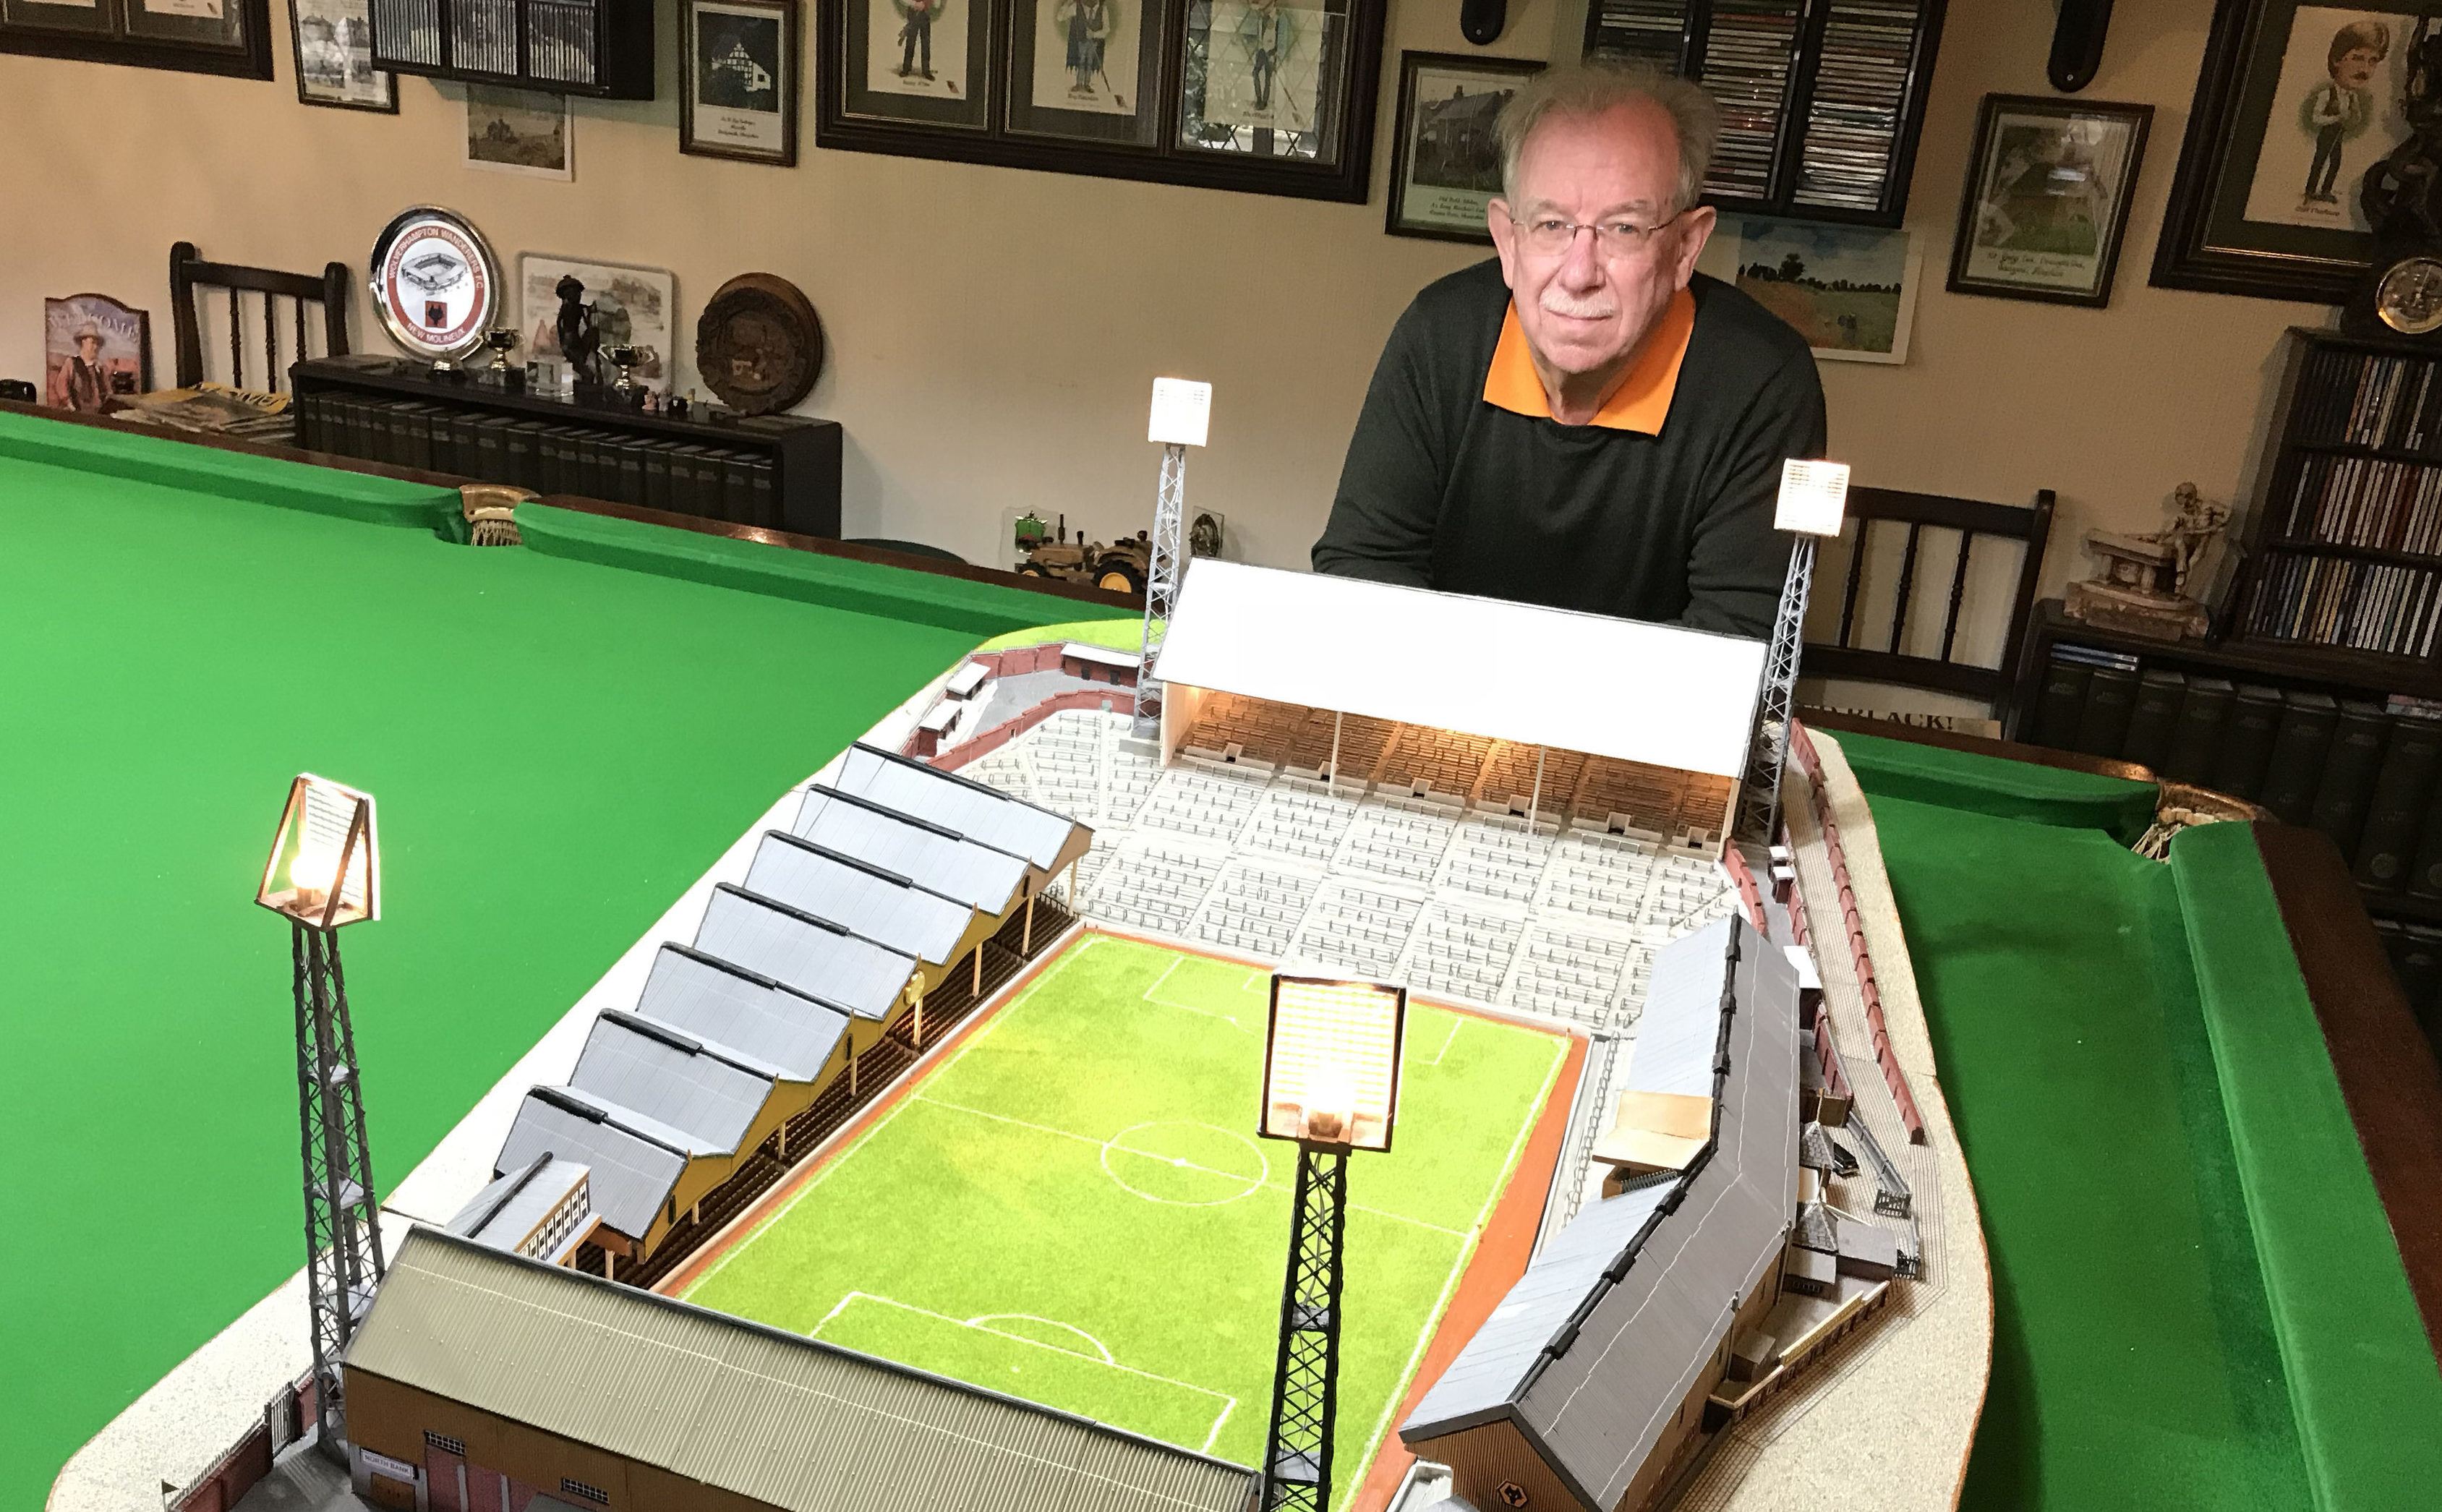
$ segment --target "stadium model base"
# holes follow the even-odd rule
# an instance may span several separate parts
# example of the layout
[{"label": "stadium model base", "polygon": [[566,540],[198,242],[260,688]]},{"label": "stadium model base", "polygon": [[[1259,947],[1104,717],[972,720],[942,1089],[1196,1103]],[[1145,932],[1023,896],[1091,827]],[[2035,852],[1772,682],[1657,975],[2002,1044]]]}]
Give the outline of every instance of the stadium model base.
[{"label": "stadium model base", "polygon": [[[1408,592],[1302,604],[1321,655],[1273,659],[1230,627],[1307,585],[1211,560],[1190,574],[1159,660],[1168,690],[1158,739],[1133,737],[1136,621],[1061,627],[988,643],[773,807],[402,1184],[384,1211],[408,1235],[348,1357],[352,1474],[372,1501],[451,1506],[460,1482],[616,1507],[682,1478],[779,1507],[758,1429],[836,1448],[867,1495],[919,1505],[1083,1495],[1086,1478],[1234,1512],[1258,1495],[1294,1172],[1283,1145],[1251,1138],[1275,973],[1406,987],[1396,1148],[1350,1165],[1344,1216],[1350,1269],[1334,1433],[1334,1505],[1405,1511],[1453,1488],[1478,1506],[1615,1508],[1702,1483],[1715,1505],[1768,1507],[1793,1483],[1830,1507],[1949,1507],[1989,1359],[1989,1294],[1971,1196],[1929,1072],[1870,1047],[1923,1037],[1869,826],[1844,812],[1845,861],[1797,797],[1777,856],[1723,849],[1753,701],[1763,647],[1688,631],[1590,654],[1672,684],[1628,690],[1630,715],[1665,701],[1687,717],[1662,721],[1547,701],[1589,658],[1515,666],[1517,646],[1573,644],[1579,617]],[[303,1366],[228,1370],[245,1329],[224,1336],[129,1412],[135,1433],[184,1390],[281,1392]],[[1804,745],[1828,804],[1852,792],[1833,750]],[[523,1365],[486,1375],[487,1340],[515,1335]],[[513,1423],[523,1448],[512,1466],[488,1459]],[[1491,655],[1500,679],[1449,675]],[[118,1424],[88,1452],[124,1454]]]}]

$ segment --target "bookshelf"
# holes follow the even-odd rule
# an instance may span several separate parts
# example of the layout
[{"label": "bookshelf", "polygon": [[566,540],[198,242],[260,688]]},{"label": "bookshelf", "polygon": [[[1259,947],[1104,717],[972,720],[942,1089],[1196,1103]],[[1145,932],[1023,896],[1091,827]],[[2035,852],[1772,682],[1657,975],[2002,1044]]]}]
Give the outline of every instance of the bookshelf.
[{"label": "bookshelf", "polygon": [[1720,105],[1722,130],[1705,187],[1705,201],[1724,210],[1891,228],[1901,226],[1946,0],[1591,0],[1583,52],[1641,58],[1704,84]]},{"label": "bookshelf", "polygon": [[2218,628],[2225,643],[2306,649],[2325,655],[2350,680],[2400,691],[2409,681],[2431,684],[2437,652],[2442,652],[2442,352],[2378,339],[2292,327],[2279,400],[2258,475],[2269,481],[2246,526],[2243,574]]}]

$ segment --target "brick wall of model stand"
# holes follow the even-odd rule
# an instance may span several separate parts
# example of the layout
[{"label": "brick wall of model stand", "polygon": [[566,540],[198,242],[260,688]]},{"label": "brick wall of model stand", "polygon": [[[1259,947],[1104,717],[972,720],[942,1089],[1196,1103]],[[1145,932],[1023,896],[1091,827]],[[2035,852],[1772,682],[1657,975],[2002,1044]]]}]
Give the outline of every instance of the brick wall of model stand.
[{"label": "brick wall of model stand", "polygon": [[[954,772],[1006,744],[1056,713],[1066,710],[1104,710],[1134,715],[1135,690],[1117,683],[1060,693],[1000,723],[935,756],[919,757],[939,770]],[[999,653],[983,653],[969,659],[992,666],[994,677],[1060,668],[1060,644],[1024,647]],[[901,754],[917,757],[917,737],[911,734]]]},{"label": "brick wall of model stand", "polygon": [[[1802,725],[1792,722],[1789,754],[1806,776],[1811,803],[1822,831],[1850,954],[1873,1043],[1874,1053],[1911,1142],[1924,1143],[1923,1121],[1889,1042],[1872,956],[1866,939],[1837,824],[1823,787],[1820,757]],[[1745,889],[1751,893],[1754,885],[1749,878]]]},{"label": "brick wall of model stand", "polygon": [[313,1423],[316,1413],[311,1373],[274,1397],[265,1407],[262,1421],[214,1463],[210,1468],[183,1489],[164,1492],[164,1512],[226,1512],[268,1474],[279,1452],[298,1438],[301,1425]]}]

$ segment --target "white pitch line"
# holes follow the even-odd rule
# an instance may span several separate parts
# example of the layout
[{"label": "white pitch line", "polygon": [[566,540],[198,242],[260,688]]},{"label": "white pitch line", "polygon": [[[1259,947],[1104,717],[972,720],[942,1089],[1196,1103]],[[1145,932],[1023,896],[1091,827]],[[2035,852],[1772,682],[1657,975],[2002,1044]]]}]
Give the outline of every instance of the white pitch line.
[{"label": "white pitch line", "polygon": [[1442,1062],[1460,1027],[1466,1020],[1466,1015],[1452,1011],[1450,1028],[1444,1041],[1430,1060],[1418,1061],[1418,1065],[1439,1066]]},{"label": "white pitch line", "polygon": [[[959,1320],[939,1312],[870,1292],[851,1289],[807,1336],[814,1339],[852,1303],[859,1299],[926,1317],[961,1328],[967,1328],[1157,1382],[1219,1400],[1223,1405],[1204,1444],[1208,1450],[1240,1399],[1230,1394],[1118,1363],[1097,1339],[1093,1341],[1103,1357],[1099,1359],[1014,1333],[989,1327],[978,1321]],[[1086,1331],[1034,1315],[1000,1314],[990,1317],[1027,1317],[1078,1333],[1082,1337],[1094,1339]]]},{"label": "white pitch line", "polygon": [[[833,1157],[781,1207],[728,1249],[685,1291],[689,1299],[713,1280],[728,1263],[777,1226],[804,1199],[889,1125],[902,1110],[917,1101],[926,1101],[920,1093],[912,1091],[896,1102],[886,1113],[852,1143]],[[1037,977],[1019,997],[1004,1007],[975,1034],[960,1046],[948,1060],[925,1072],[926,1079],[946,1071],[1055,976],[1078,952],[1065,953],[1049,971]]]},{"label": "white pitch line", "polygon": [[[913,1098],[936,1106],[1017,1126],[1092,1145],[1103,1150],[1117,1149],[1120,1153],[1132,1155],[1175,1168],[1189,1169],[1232,1181],[1248,1181],[1246,1174],[1224,1171],[1178,1158],[1115,1144],[1112,1139],[1101,1139],[930,1097],[920,1093]],[[1258,1181],[1257,1186],[1280,1190],[1277,1184]]]},{"label": "white pitch line", "polygon": [[[1386,1400],[1351,1484],[1361,1487],[1394,1412],[1412,1380],[1423,1353],[1443,1317],[1454,1286],[1477,1247],[1473,1242],[1463,1245],[1406,1362]],[[1522,1145],[1540,1115],[1568,1052],[1568,1043],[1564,1038],[1555,1045],[1553,1059],[1510,1147],[1499,1179],[1493,1185],[1476,1219],[1476,1232],[1480,1235],[1490,1210],[1513,1175]]]},{"label": "white pitch line", "polygon": [[[1189,956],[1183,953],[1175,953],[1171,963],[1143,993],[1143,1000],[1157,1006],[1164,1006],[1227,1022],[1244,1033],[1252,1034],[1253,1030],[1232,1015],[1176,1000],[1156,996],[1157,992],[1179,967],[1187,962]],[[1254,991],[1251,981],[1242,986],[1242,991]]]}]

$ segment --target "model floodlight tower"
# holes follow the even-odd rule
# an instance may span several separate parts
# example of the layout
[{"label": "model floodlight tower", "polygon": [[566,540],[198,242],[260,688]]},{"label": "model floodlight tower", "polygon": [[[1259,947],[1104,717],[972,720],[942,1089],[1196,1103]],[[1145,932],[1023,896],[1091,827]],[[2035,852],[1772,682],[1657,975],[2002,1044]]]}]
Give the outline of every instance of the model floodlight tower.
[{"label": "model floodlight tower", "polygon": [[1769,847],[1777,832],[1780,779],[1787,754],[1795,683],[1802,651],[1802,634],[1818,537],[1837,537],[1842,527],[1850,467],[1841,463],[1790,459],[1784,462],[1775,526],[1795,536],[1759,699],[1755,724],[1732,836],[1733,841]]},{"label": "model floodlight tower", "polygon": [[1264,1461],[1262,1512],[1324,1512],[1331,1501],[1331,1472],[1341,1312],[1341,1274],[1346,1158],[1356,1151],[1389,1151],[1395,1118],[1406,996],[1404,989],[1368,982],[1274,975],[1272,982],[1259,1134],[1298,1142],[1299,1153],[1290,1248],[1283,1302],[1275,1389]]},{"label": "model floodlight tower", "polygon": [[290,920],[314,1388],[319,1444],[326,1454],[339,1457],[345,1431],[339,1363],[385,1270],[362,1100],[337,931],[349,924],[378,918],[378,869],[374,800],[366,793],[308,774],[294,779],[256,901]]},{"label": "model floodlight tower", "polygon": [[1148,440],[1164,445],[1145,591],[1145,610],[1132,734],[1139,738],[1158,737],[1161,687],[1152,677],[1155,659],[1185,570],[1184,470],[1186,448],[1207,444],[1212,385],[1188,379],[1157,377],[1154,383]]}]

